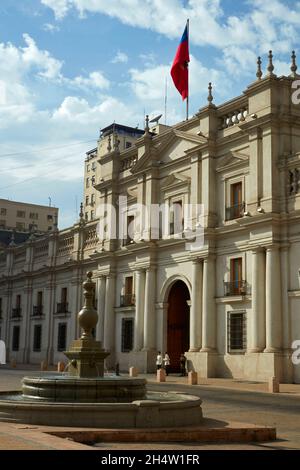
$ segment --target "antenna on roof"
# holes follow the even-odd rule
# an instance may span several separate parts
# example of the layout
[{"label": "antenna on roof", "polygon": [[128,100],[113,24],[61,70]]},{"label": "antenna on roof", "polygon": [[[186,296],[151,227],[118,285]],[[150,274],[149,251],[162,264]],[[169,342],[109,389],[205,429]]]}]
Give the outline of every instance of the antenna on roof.
[{"label": "antenna on roof", "polygon": [[153,123],[159,124],[158,123],[162,116],[162,114],[159,115],[153,118],[148,122]]}]

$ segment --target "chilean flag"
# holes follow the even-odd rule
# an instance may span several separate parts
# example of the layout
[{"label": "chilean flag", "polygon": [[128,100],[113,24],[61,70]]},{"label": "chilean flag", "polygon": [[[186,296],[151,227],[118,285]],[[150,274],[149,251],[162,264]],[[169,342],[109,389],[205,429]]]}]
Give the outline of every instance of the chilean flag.
[{"label": "chilean flag", "polygon": [[188,28],[188,24],[187,24],[184,31],[173,62],[171,70],[171,75],[175,86],[181,95],[184,101],[188,97],[188,64],[190,60],[189,55],[189,45]]}]

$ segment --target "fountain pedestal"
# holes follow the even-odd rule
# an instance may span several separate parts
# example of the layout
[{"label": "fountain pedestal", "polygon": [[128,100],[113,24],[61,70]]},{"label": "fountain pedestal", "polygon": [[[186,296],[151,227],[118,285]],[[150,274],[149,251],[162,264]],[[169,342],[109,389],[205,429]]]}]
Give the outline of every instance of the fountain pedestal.
[{"label": "fountain pedestal", "polygon": [[70,362],[69,361],[68,369],[69,375],[84,378],[104,377],[104,361],[107,356],[109,356],[109,352],[102,349],[101,342],[96,341],[92,338],[82,338],[73,341],[68,351],[64,352]]}]

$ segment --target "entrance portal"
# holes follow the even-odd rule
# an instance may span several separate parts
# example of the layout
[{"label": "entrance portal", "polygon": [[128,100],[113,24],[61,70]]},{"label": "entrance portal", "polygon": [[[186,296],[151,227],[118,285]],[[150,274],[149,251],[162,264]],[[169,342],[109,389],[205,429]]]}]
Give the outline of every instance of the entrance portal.
[{"label": "entrance portal", "polygon": [[180,355],[189,350],[189,307],[187,303],[190,298],[189,290],[184,282],[179,280],[175,282],[170,291],[168,301],[168,311],[167,334],[167,349],[171,362],[171,372],[180,372]]}]

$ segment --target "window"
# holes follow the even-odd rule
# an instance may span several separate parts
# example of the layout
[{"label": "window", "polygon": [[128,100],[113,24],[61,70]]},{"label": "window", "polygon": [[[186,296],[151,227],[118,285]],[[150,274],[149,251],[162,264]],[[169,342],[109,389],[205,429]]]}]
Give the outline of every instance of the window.
[{"label": "window", "polygon": [[125,145],[125,148],[128,149],[132,147],[132,143],[127,141]]},{"label": "window", "polygon": [[21,218],[25,218],[25,213],[26,215],[25,211],[22,211],[18,210],[17,213],[17,217]]},{"label": "window", "polygon": [[93,219],[94,221],[94,211],[91,211],[91,217],[90,215],[92,221]]},{"label": "window", "polygon": [[26,230],[25,229],[25,223],[23,222],[16,222],[16,229],[22,231]]},{"label": "window", "polygon": [[65,287],[61,289],[61,301],[62,303],[66,303],[67,301],[67,288]]},{"label": "window", "polygon": [[242,196],[242,182],[237,182],[239,183],[232,184],[230,187],[230,205],[231,206],[226,209],[226,220],[232,220],[243,217],[243,214],[245,210],[245,204],[243,203]]},{"label": "window", "polygon": [[2,317],[2,309],[3,305],[2,298],[0,298],[0,320]]},{"label": "window", "polygon": [[66,340],[67,328],[67,324],[65,323],[59,323],[58,326],[58,330],[57,349],[59,351],[65,351],[66,349]]},{"label": "window", "polygon": [[50,214],[47,215],[47,220],[50,221],[52,221],[53,220],[53,216]]},{"label": "window", "polygon": [[19,326],[15,326],[13,327],[12,344],[12,350],[14,351],[18,351],[19,349],[20,330],[20,328]]},{"label": "window", "polygon": [[87,172],[91,171],[90,170],[90,166],[91,165],[87,164],[86,169]]},{"label": "window", "polygon": [[5,208],[1,208],[0,213],[0,215],[4,216],[2,215],[7,215],[7,209]]},{"label": "window", "polygon": [[232,353],[233,352],[245,352],[247,347],[246,328],[246,312],[240,312],[236,313],[228,312],[228,352]]},{"label": "window", "polygon": [[89,205],[89,196],[86,196],[86,198],[85,202],[86,206]]},{"label": "window", "polygon": [[95,194],[92,194],[91,197],[91,204],[94,204],[95,202]]},{"label": "window", "polygon": [[86,188],[90,187],[89,186],[89,178],[86,178]]},{"label": "window", "polygon": [[230,271],[231,281],[231,288],[232,294],[239,294],[241,293],[242,283],[242,258],[233,258],[235,259],[231,259],[231,267]]},{"label": "window", "polygon": [[170,216],[170,235],[178,234],[182,232],[183,230],[184,224],[183,211],[182,204],[182,200],[178,200],[173,202],[171,207]]},{"label": "window", "polygon": [[133,291],[133,277],[131,276],[129,276],[125,278],[125,294],[128,295],[132,295]]},{"label": "window", "polygon": [[31,212],[29,216],[30,220],[31,219],[37,220],[38,218],[38,213]]},{"label": "window", "polygon": [[85,215],[85,220],[88,221],[88,212],[86,212]]},{"label": "window", "polygon": [[21,296],[19,293],[16,297],[16,308],[20,308],[21,306]]},{"label": "window", "polygon": [[0,228],[5,228],[6,226],[6,221],[4,220],[0,220]]},{"label": "window", "polygon": [[33,351],[36,352],[40,352],[41,350],[42,329],[42,325],[35,325],[34,328],[33,348]]},{"label": "window", "polygon": [[91,166],[92,170],[95,171],[96,169],[96,162],[93,162]]},{"label": "window", "polygon": [[123,318],[122,321],[122,349],[121,347],[122,352],[130,352],[133,348],[133,327],[134,323],[132,318]]},{"label": "window", "polygon": [[121,300],[120,305],[123,306],[133,306],[135,303],[135,299],[133,293],[133,277],[131,276],[129,276],[125,278],[125,282],[124,295],[121,295]]},{"label": "window", "polygon": [[68,289],[65,287],[61,289],[61,293],[60,302],[57,303],[57,312],[55,313],[64,313],[64,314],[68,313],[68,303],[67,299],[68,295]]},{"label": "window", "polygon": [[128,233],[124,234],[125,238],[123,243],[125,244],[123,245],[129,245],[133,239],[134,237],[134,216],[132,215],[128,216],[127,217],[127,226],[126,228],[127,232]]},{"label": "window", "polygon": [[38,306],[42,306],[43,304],[43,291],[38,291],[37,294],[37,304]]},{"label": "window", "polygon": [[52,230],[52,226],[48,226],[48,231]]}]

